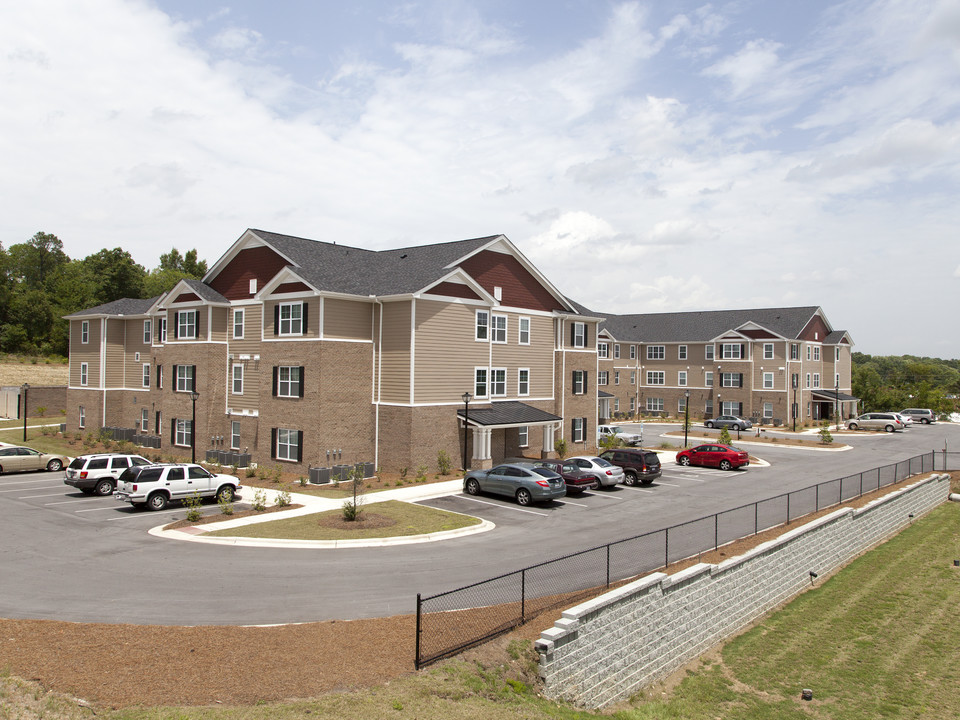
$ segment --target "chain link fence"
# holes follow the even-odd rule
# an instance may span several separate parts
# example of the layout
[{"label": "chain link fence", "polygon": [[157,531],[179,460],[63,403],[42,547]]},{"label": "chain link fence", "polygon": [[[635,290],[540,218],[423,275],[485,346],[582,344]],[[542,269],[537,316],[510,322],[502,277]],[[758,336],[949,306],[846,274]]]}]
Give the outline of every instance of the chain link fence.
[{"label": "chain link fence", "polygon": [[680,561],[842,503],[922,473],[960,469],[960,453],[936,451],[713,514],[692,521],[580,551],[453,590],[425,597],[417,594],[416,621],[416,668],[452,655],[508,631],[547,610],[572,605],[615,583],[644,575]]}]

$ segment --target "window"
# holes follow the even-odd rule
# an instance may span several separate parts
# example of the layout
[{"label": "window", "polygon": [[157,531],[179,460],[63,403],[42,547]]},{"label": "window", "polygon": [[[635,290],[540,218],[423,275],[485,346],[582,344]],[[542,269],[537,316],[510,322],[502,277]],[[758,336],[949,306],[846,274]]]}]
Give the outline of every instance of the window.
[{"label": "window", "polygon": [[836,348],[835,349],[835,360],[838,361],[840,360],[840,348],[838,347]]},{"label": "window", "polygon": [[805,379],[806,383],[805,382],[805,387],[810,388],[811,386],[811,375],[810,373],[806,373]]},{"label": "window", "polygon": [[79,413],[78,420],[78,425],[81,430],[85,427],[85,406],[80,405],[78,409]]},{"label": "window", "polygon": [[526,396],[530,394],[530,369],[518,369],[518,395],[522,396]]},{"label": "window", "polygon": [[630,410],[631,414],[635,412],[636,410],[636,398],[631,396],[630,399]]},{"label": "window", "polygon": [[620,372],[618,371],[614,371],[614,383],[615,385],[619,385],[620,377]]},{"label": "window", "polygon": [[487,396],[487,368],[475,368],[475,397],[480,398]]},{"label": "window", "polygon": [[519,344],[524,345],[530,345],[530,317],[520,317],[518,321],[519,331]]},{"label": "window", "polygon": [[162,389],[163,385],[163,369],[162,365],[158,365],[156,369],[156,385],[158,389]]},{"label": "window", "polygon": [[811,346],[807,345],[806,350],[806,358],[808,361],[811,360]]},{"label": "window", "polygon": [[620,408],[620,402],[619,398],[614,397],[614,410],[615,412],[619,412]]},{"label": "window", "polygon": [[813,376],[813,387],[815,388],[819,388],[820,386],[820,373],[814,373]]},{"label": "window", "polygon": [[790,360],[800,360],[800,348],[799,344],[793,343],[790,350]]},{"label": "window", "polygon": [[678,401],[678,412],[682,413],[686,413],[686,408],[687,400],[686,396],[681,396]]},{"label": "window", "polygon": [[688,356],[687,345],[678,345],[678,360],[687,360]]},{"label": "window", "polygon": [[818,346],[814,346],[813,349],[813,360],[816,361],[820,361],[820,352],[821,348]]},{"label": "window", "polygon": [[500,368],[495,368],[491,370],[491,396],[496,397],[501,397],[506,396],[506,369]]},{"label": "window", "polygon": [[722,373],[722,387],[743,387],[743,375],[739,373]]},{"label": "window", "polygon": [[602,359],[606,359],[609,357],[608,348],[608,344],[605,342],[598,342],[598,357]]},{"label": "window", "polygon": [[586,371],[578,370],[574,370],[572,377],[572,383],[573,387],[572,391],[574,395],[586,394]]},{"label": "window", "polygon": [[586,418],[572,418],[572,427],[571,438],[572,442],[583,442],[585,438]]},{"label": "window", "polygon": [[304,383],[304,370],[303,366],[277,366],[275,369],[275,390],[274,394],[278,397],[298,398],[303,397]]},{"label": "window", "polygon": [[152,321],[148,319],[143,321],[143,343],[148,345],[152,343]]},{"label": "window", "polygon": [[713,360],[715,355],[715,348],[713,344],[705,345],[704,351],[704,355],[706,360]]},{"label": "window", "polygon": [[176,323],[176,338],[193,339],[197,337],[198,311],[181,311],[175,313]]},{"label": "window", "polygon": [[162,424],[162,415],[161,411],[157,411],[155,415],[155,431],[158,436],[161,432]]},{"label": "window", "polygon": [[277,331],[278,336],[294,336],[303,335],[304,331],[305,307],[305,303],[281,303],[276,307]]},{"label": "window", "polygon": [[603,386],[608,385],[608,371],[598,371],[598,385]]},{"label": "window", "polygon": [[244,336],[244,323],[245,311],[241,309],[236,309],[233,313],[233,330],[232,335],[234,339],[242,339]]},{"label": "window", "polygon": [[797,388],[799,387],[799,373],[793,373],[791,377],[792,379],[792,388],[796,389]]},{"label": "window", "polygon": [[140,427],[141,433],[147,433],[149,429],[149,412],[147,408],[142,408],[141,411]]},{"label": "window", "polygon": [[729,415],[742,416],[742,403],[735,401],[723,401],[722,406],[722,413],[720,414]]},{"label": "window", "polygon": [[763,359],[774,359],[774,345],[771,343],[765,343],[763,346]]},{"label": "window", "polygon": [[630,374],[630,384],[635,386],[636,382],[636,371],[631,371]]},{"label": "window", "polygon": [[505,344],[507,341],[507,317],[503,315],[492,315],[492,342],[501,344]]},{"label": "window", "polygon": [[528,436],[529,438],[528,426],[522,426],[518,428],[518,443],[519,447],[528,447],[529,443]]},{"label": "window", "polygon": [[773,418],[773,402],[764,402],[763,407],[763,418],[769,419]]},{"label": "window", "polygon": [[239,450],[240,444],[241,423],[238,421],[231,421],[231,449]]},{"label": "window", "polygon": [[722,359],[742,359],[744,356],[744,346],[740,344],[722,344]]},{"label": "window", "polygon": [[687,385],[687,371],[678,371],[678,384],[681,388]]},{"label": "window", "polygon": [[193,392],[195,389],[195,366],[189,365],[175,365],[176,381],[176,392]]},{"label": "window", "polygon": [[620,344],[618,344],[620,343],[614,344],[614,359],[620,359],[621,355],[620,354]]},{"label": "window", "polygon": [[167,317],[159,318],[159,327],[160,343],[165,343],[167,340]]},{"label": "window", "polygon": [[150,388],[151,372],[151,365],[148,363],[142,365],[142,386],[146,388]]},{"label": "window", "polygon": [[276,438],[276,459],[297,462],[301,459],[300,446],[303,432],[291,429],[279,428],[275,430]]},{"label": "window", "polygon": [[663,411],[664,407],[664,403],[663,398],[656,398],[648,397],[646,400],[646,408],[648,412],[659,412]]},{"label": "window", "polygon": [[707,398],[704,408],[705,416],[708,417],[713,417],[713,407],[712,398]]},{"label": "window", "polygon": [[636,346],[634,345],[630,345],[629,350],[629,357],[632,361],[636,359]]},{"label": "window", "polygon": [[647,347],[647,360],[661,360],[665,358],[665,346],[661,345],[651,345]]},{"label": "window", "polygon": [[174,422],[174,445],[181,446],[190,447],[192,438],[192,420],[175,419]]},{"label": "window", "polygon": [[705,387],[713,387],[713,371],[706,371],[704,375],[704,381]]},{"label": "window", "polygon": [[770,372],[763,372],[763,389],[774,389],[774,373]]},{"label": "window", "polygon": [[665,371],[647,371],[646,376],[646,381],[647,385],[665,385]]},{"label": "window", "polygon": [[834,387],[839,387],[840,376],[838,372],[835,375],[835,380]]},{"label": "window", "polygon": [[586,347],[586,325],[582,322],[574,322],[572,325],[572,345],[576,348],[582,348]]},{"label": "window", "polygon": [[232,387],[231,392],[235,395],[243,395],[243,386],[244,368],[242,364],[234,364],[232,367]]},{"label": "window", "polygon": [[485,310],[476,310],[475,325],[475,340],[480,341],[484,341],[488,340],[489,334],[489,313]]},{"label": "window", "polygon": [[82,362],[80,365],[80,386],[87,386],[88,382],[88,363]]},{"label": "window", "polygon": [[81,321],[81,330],[80,335],[82,344],[89,344],[89,321]]}]

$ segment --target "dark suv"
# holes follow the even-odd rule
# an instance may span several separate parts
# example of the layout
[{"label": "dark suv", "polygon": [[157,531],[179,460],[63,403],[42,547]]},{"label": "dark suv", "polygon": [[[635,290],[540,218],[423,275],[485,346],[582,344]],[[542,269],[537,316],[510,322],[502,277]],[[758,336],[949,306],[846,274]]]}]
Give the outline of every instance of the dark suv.
[{"label": "dark suv", "polygon": [[600,457],[615,465],[621,467],[624,471],[624,484],[634,486],[638,484],[649,485],[662,474],[661,465],[658,455],[655,451],[636,448],[619,448],[601,452]]}]

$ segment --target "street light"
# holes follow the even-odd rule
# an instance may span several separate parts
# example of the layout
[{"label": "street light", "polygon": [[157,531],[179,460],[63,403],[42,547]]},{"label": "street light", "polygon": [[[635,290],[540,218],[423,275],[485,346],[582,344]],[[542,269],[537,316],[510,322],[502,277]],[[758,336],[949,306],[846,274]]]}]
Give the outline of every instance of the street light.
[{"label": "street light", "polygon": [[689,415],[689,403],[690,391],[686,389],[684,393],[685,399],[685,411],[684,434],[684,448],[686,448],[688,443]]},{"label": "street light", "polygon": [[28,391],[30,387],[28,383],[24,383],[21,387],[23,400],[22,401],[23,425],[23,442],[27,442],[27,401]]},{"label": "street light", "polygon": [[194,390],[189,394],[192,401],[192,413],[191,436],[191,462],[196,463],[196,414],[196,403],[199,397],[199,393]]},{"label": "street light", "polygon": [[465,473],[467,470],[467,452],[469,408],[469,403],[472,398],[471,394],[469,392],[465,392],[461,397],[465,405],[464,428],[464,436],[462,456],[462,466]]}]

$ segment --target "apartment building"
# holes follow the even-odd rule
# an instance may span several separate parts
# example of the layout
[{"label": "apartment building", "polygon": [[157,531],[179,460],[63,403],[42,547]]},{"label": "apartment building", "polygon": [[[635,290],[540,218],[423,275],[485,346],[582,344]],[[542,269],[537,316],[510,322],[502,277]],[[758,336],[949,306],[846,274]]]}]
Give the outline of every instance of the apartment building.
[{"label": "apartment building", "polygon": [[857,399],[851,395],[852,340],[848,332],[833,329],[821,307],[804,307],[624,315],[605,315],[598,338],[598,384],[601,419],[628,416],[683,416],[688,402],[690,417],[699,420],[725,414],[752,418],[756,424],[783,424],[817,422],[824,418],[847,417],[856,413]]},{"label": "apartment building", "polygon": [[562,295],[504,235],[384,251],[375,251],[250,229],[243,233],[201,280],[183,280],[165,295],[148,300],[124,299],[68,315],[70,323],[70,380],[67,395],[67,431],[88,431],[106,427],[134,428],[168,453],[229,449],[250,454],[254,462],[281,464],[296,471],[342,463],[369,462],[385,469],[436,467],[438,451],[445,451],[456,465],[465,452],[469,467],[486,467],[515,454],[550,456],[557,438],[583,450],[593,445],[598,406],[596,379],[598,318],[584,313]]}]

